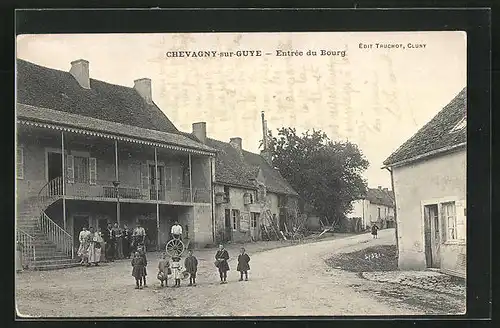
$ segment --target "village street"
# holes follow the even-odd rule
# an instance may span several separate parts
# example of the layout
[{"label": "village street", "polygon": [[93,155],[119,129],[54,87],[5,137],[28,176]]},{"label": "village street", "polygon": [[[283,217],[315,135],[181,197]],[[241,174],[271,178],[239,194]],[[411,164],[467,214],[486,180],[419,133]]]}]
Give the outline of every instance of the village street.
[{"label": "village street", "polygon": [[[378,296],[372,290],[387,289],[385,284],[368,281],[354,273],[328,267],[324,260],[337,252],[351,252],[371,246],[394,243],[394,229],[380,230],[379,239],[372,240],[369,233],[324,241],[274,249],[252,254],[249,282],[238,282],[239,275],[236,271],[237,244],[229,247],[231,259],[227,285],[220,285],[216,269],[213,265],[214,249],[195,251],[200,262],[197,287],[187,287],[185,280],[182,288],[160,288],[156,278],[157,254],[150,253],[148,257],[148,288],[135,290],[129,261],[125,260],[92,268],[74,268],[63,270],[39,272],[24,272],[18,275],[16,294],[17,306],[20,315],[37,316],[207,316],[243,316],[346,315],[394,315],[433,314],[432,310],[418,305]],[[414,288],[409,293],[430,294]]]}]

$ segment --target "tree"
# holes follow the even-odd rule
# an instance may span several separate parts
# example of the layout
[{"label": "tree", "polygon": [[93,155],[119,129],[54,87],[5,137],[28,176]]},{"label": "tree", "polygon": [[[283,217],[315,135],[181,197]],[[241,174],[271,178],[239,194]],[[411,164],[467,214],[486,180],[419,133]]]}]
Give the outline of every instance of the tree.
[{"label": "tree", "polygon": [[272,163],[299,194],[301,198],[311,205],[328,223],[335,226],[352,208],[352,201],[358,199],[366,194],[367,185],[361,174],[368,168],[369,164],[356,144],[349,142],[331,141],[324,132],[318,130],[308,131],[299,136],[294,128],[284,128],[278,129],[278,136],[274,138],[270,130],[269,133],[267,146],[272,155]]}]

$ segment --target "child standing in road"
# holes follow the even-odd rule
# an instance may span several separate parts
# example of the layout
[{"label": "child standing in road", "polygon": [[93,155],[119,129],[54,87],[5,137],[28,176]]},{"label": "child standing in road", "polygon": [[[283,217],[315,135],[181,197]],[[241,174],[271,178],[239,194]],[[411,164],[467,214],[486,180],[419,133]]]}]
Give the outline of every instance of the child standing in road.
[{"label": "child standing in road", "polygon": [[162,253],[162,258],[159,262],[158,269],[159,271],[157,276],[161,283],[161,287],[168,286],[168,274],[169,274],[171,270],[169,261],[168,261],[166,253]]},{"label": "child standing in road", "polygon": [[238,262],[237,269],[240,273],[240,277],[239,281],[243,281],[243,275],[245,275],[245,281],[248,281],[248,272],[250,269],[249,264],[250,258],[248,254],[246,254],[245,250],[242,246],[239,256],[238,254]]},{"label": "child standing in road", "polygon": [[139,252],[135,252],[133,260],[132,258],[131,264],[133,267],[132,275],[135,279],[136,281],[136,285],[135,289],[141,289],[143,288],[142,281],[143,278],[145,273],[145,266],[144,259],[140,254]]},{"label": "child standing in road", "polygon": [[378,229],[379,229],[377,225],[375,224],[373,224],[371,229],[371,233],[373,237],[373,239],[377,239],[378,237]]},{"label": "child standing in road", "polygon": [[143,285],[146,289],[147,285],[146,283],[147,269],[146,271],[147,264],[147,260],[146,256],[145,247],[142,245],[138,247],[137,251],[142,258],[143,258],[144,264],[144,273],[142,277]]},{"label": "child standing in road", "polygon": [[186,270],[190,275],[190,281],[189,286],[196,286],[196,277],[198,261],[194,255],[193,257],[193,253],[191,249],[188,252],[188,256],[185,260],[185,261],[184,265]]},{"label": "child standing in road", "polygon": [[173,287],[180,287],[180,282],[182,274],[182,270],[180,262],[181,258],[177,256],[173,257],[172,258],[172,266],[171,264],[172,271],[172,275],[175,283]]}]

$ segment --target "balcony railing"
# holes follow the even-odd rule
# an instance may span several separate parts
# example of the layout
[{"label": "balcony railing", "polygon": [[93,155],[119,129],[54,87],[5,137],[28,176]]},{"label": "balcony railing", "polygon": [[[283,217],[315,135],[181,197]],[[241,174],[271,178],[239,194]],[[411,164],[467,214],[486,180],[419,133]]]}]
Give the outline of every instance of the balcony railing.
[{"label": "balcony railing", "polygon": [[[87,183],[66,183],[66,195],[81,198],[98,198],[117,199],[118,195],[120,199],[137,200],[157,200],[157,194],[155,186],[151,186],[147,189],[143,189],[141,186],[128,185],[122,181],[118,188],[114,187],[113,181],[107,180],[97,180],[95,184],[91,185]],[[159,185],[158,194],[158,200],[170,202],[191,202],[191,190],[188,186],[173,186],[167,190],[166,185]],[[192,201],[200,203],[209,203],[211,198],[209,189],[199,188],[192,188],[193,196]]]}]

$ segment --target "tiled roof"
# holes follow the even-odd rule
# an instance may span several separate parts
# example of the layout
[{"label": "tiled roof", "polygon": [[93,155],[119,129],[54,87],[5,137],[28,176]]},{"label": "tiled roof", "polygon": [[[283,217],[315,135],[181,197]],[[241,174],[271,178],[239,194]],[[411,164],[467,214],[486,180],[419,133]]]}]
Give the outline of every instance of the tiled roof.
[{"label": "tiled roof", "polygon": [[429,122],[385,160],[383,164],[387,166],[432,152],[437,152],[441,149],[444,149],[466,143],[466,127],[456,130],[458,131],[451,132],[453,128],[465,118],[467,114],[467,93],[465,87],[452,101],[448,104]]},{"label": "tiled roof", "polygon": [[269,192],[292,195],[298,195],[279,172],[273,168],[259,155],[243,150],[242,156],[231,144],[213,139],[207,137],[207,145],[217,150],[215,173],[215,178],[217,183],[235,185],[255,189],[255,186],[251,180],[256,178],[260,168],[264,176],[266,187]]},{"label": "tiled roof", "polygon": [[107,133],[115,135],[128,137],[153,142],[163,143],[215,153],[215,150],[199,142],[192,140],[184,135],[152,130],[94,118],[50,109],[41,108],[19,104],[17,107],[17,118],[37,122],[53,124],[59,126],[78,128],[88,131]]},{"label": "tiled roof", "polygon": [[17,58],[17,102],[28,105],[61,111],[142,128],[172,133],[180,133],[174,125],[156,105],[148,105],[138,93],[133,88],[111,84],[90,78],[90,89],[82,88],[73,76],[68,72],[43,67]]},{"label": "tiled roof", "polygon": [[374,188],[368,188],[367,193],[365,199],[366,199],[370,201],[370,203],[375,204],[389,206],[394,206],[394,192],[392,191],[382,189]]}]

